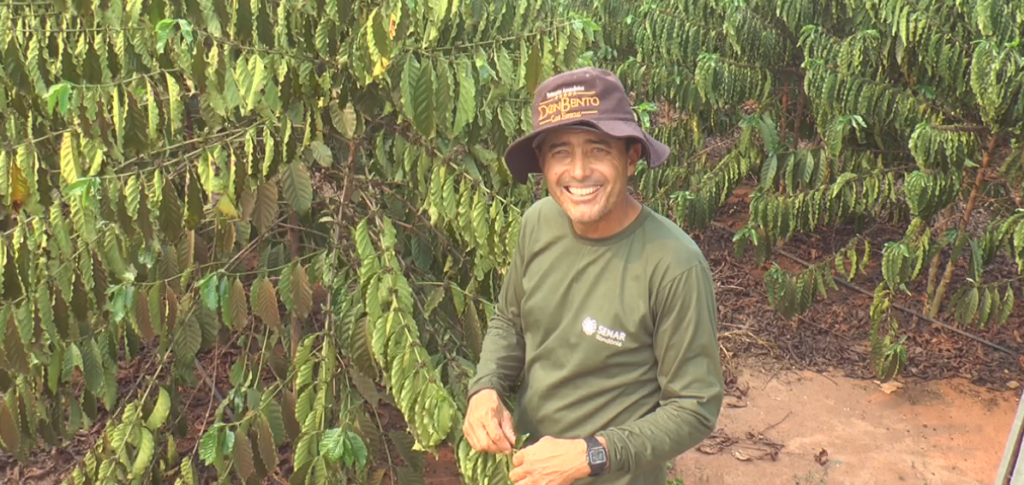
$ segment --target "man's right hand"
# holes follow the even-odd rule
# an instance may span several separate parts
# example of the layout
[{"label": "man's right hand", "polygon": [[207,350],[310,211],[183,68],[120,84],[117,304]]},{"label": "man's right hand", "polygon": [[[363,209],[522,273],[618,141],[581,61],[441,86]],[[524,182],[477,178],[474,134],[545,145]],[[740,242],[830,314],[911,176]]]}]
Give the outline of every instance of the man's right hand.
[{"label": "man's right hand", "polygon": [[471,446],[478,452],[501,453],[512,453],[516,440],[512,424],[512,419],[510,414],[502,403],[498,394],[494,389],[484,389],[473,395],[469,402],[466,416],[463,427],[463,434]]}]

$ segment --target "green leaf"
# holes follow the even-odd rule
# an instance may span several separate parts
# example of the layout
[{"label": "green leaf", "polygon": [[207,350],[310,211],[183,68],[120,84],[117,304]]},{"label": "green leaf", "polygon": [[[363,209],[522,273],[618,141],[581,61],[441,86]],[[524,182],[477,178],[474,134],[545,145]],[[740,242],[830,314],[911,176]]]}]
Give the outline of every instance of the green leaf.
[{"label": "green leaf", "polygon": [[458,95],[453,132],[455,136],[461,134],[463,129],[475,120],[476,114],[476,82],[473,75],[473,69],[472,64],[467,58],[459,58],[455,64],[456,75],[458,86]]},{"label": "green leaf", "polygon": [[142,477],[149,467],[154,457],[155,445],[154,439],[151,430],[144,428],[138,428],[140,435],[136,457],[133,463],[131,473],[135,477]]},{"label": "green leaf", "polygon": [[285,198],[295,211],[302,215],[304,215],[310,211],[312,200],[313,192],[310,175],[305,166],[300,161],[294,161],[287,166],[282,174],[281,183],[281,189]]},{"label": "green leaf", "polygon": [[103,376],[104,372],[100,355],[92,338],[88,338],[83,341],[80,349],[82,358],[82,366],[85,379],[86,388],[95,395],[101,395],[103,388]]},{"label": "green leaf", "polygon": [[527,92],[533,94],[542,80],[543,70],[542,62],[543,52],[543,44],[539,41],[527,43],[533,45],[528,54],[526,61],[526,75],[525,79]]},{"label": "green leaf", "polygon": [[223,432],[223,428],[218,426],[214,426],[207,429],[200,440],[199,451],[199,456],[205,465],[212,465],[217,461],[221,454],[219,444],[219,434]]},{"label": "green leaf", "polygon": [[276,401],[269,401],[263,406],[262,413],[266,420],[274,438],[274,446],[280,446],[288,436],[285,424],[282,408],[280,404]]},{"label": "green leaf", "polygon": [[216,273],[211,273],[202,278],[197,284],[199,286],[201,298],[208,309],[215,311],[219,309],[219,295],[218,290],[220,279]]},{"label": "green leaf", "polygon": [[345,448],[347,441],[344,436],[343,430],[339,428],[333,428],[324,432],[319,445],[322,455],[332,462],[337,462],[341,459],[345,452]]},{"label": "green leaf", "polygon": [[[411,112],[413,122],[418,132],[425,137],[432,138],[436,135],[435,90],[434,67],[429,57],[424,57],[422,63],[410,54],[403,72],[403,94],[408,93],[409,99],[403,99],[403,104],[406,105],[407,114]],[[411,85],[405,88],[406,83]]]},{"label": "green leaf", "polygon": [[158,398],[146,422],[146,426],[151,430],[155,431],[161,427],[166,421],[169,415],[170,409],[170,397],[165,388],[159,386],[159,393]]},{"label": "green leaf", "polygon": [[78,161],[78,149],[71,132],[65,132],[62,137],[62,141],[60,147],[60,161],[61,177],[64,182],[69,185],[73,184],[78,180],[82,173]]},{"label": "green leaf", "polygon": [[332,167],[333,162],[333,157],[331,149],[327,145],[320,141],[315,140],[311,142],[310,147],[311,156],[317,163],[326,168]]},{"label": "green leaf", "polygon": [[65,82],[60,82],[49,87],[45,97],[47,104],[47,114],[52,114],[54,107],[58,107],[58,113],[63,116],[67,115],[70,105],[71,85]]},{"label": "green leaf", "polygon": [[346,462],[349,466],[358,465],[359,469],[366,466],[367,458],[367,449],[365,444],[361,438],[356,434],[347,430],[345,433],[346,446],[348,453],[346,453]]}]

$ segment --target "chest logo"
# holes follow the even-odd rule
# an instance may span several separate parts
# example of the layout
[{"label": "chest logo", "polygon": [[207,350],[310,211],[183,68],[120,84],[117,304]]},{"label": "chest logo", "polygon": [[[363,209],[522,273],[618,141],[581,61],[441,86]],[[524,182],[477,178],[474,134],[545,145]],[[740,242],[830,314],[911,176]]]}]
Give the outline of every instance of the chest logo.
[{"label": "chest logo", "polygon": [[623,345],[626,336],[624,332],[610,329],[600,324],[592,317],[586,317],[582,323],[582,331],[588,336],[594,336],[596,333],[596,339],[601,342],[619,347]]}]

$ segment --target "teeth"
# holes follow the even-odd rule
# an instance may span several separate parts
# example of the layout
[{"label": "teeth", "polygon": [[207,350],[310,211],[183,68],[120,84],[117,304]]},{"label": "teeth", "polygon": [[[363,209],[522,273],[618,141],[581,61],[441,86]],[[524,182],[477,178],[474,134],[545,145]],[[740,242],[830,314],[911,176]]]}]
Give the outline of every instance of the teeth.
[{"label": "teeth", "polygon": [[597,186],[592,186],[590,187],[567,187],[568,191],[573,195],[580,196],[590,195],[600,188]]}]

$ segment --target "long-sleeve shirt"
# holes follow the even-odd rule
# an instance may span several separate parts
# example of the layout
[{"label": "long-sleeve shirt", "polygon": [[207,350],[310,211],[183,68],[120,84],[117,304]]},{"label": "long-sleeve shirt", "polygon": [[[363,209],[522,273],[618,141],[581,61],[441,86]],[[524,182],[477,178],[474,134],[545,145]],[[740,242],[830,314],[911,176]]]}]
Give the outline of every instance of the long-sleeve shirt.
[{"label": "long-sleeve shirt", "polygon": [[475,376],[469,384],[469,395],[489,387],[511,401],[515,433],[530,433],[528,445],[542,437],[581,438],[590,435],[605,436],[609,450],[609,468],[602,476],[578,480],[575,485],[636,485],[665,484],[667,476],[666,464],[713,432],[721,408],[724,386],[717,339],[716,303],[710,268],[695,242],[676,224],[645,206],[638,217],[622,231],[603,239],[584,239],[573,230],[569,218],[553,199],[545,198],[532,205],[523,215],[518,242],[498,298],[496,312],[488,323]]}]

